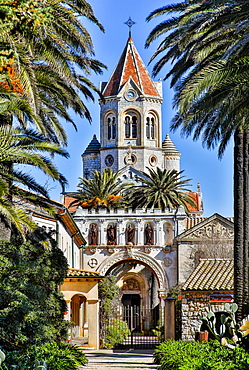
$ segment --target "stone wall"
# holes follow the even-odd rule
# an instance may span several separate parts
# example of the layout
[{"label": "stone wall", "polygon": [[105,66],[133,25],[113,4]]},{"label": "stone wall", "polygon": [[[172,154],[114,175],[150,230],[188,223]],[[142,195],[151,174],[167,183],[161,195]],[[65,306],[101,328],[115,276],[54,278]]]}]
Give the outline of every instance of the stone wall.
[{"label": "stone wall", "polygon": [[[210,292],[184,292],[182,300],[182,340],[195,340],[195,336],[196,332],[200,331],[201,322],[200,318],[207,312],[209,302]],[[211,302],[210,307],[213,312],[220,311],[224,310],[224,306],[225,302]],[[222,292],[228,294],[233,294],[230,292]]]}]

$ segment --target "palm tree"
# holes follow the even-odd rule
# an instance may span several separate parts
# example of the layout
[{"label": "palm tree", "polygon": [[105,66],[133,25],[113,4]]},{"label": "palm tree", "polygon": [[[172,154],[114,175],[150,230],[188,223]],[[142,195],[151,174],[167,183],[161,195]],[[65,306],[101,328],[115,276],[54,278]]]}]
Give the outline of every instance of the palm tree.
[{"label": "palm tree", "polygon": [[99,209],[100,208],[107,208],[105,209],[125,207],[127,200],[127,191],[131,188],[132,184],[126,184],[118,180],[120,172],[115,172],[111,169],[103,169],[103,172],[96,171],[93,173],[93,177],[88,179],[84,178],[80,178],[79,189],[77,192],[68,193],[68,195],[73,197],[76,199],[70,205],[80,205],[81,207],[90,209],[93,208]]},{"label": "palm tree", "polygon": [[161,170],[158,166],[156,170],[148,168],[149,174],[142,172],[145,178],[140,178],[142,184],[134,187],[131,191],[130,196],[130,203],[133,209],[147,207],[145,208],[150,208],[154,207],[159,208],[163,211],[166,209],[176,209],[183,205],[186,212],[189,213],[189,206],[196,208],[193,196],[187,193],[191,191],[184,186],[189,185],[189,179],[183,179],[182,175],[183,171],[169,170],[171,171]]},{"label": "palm tree", "polygon": [[[88,78],[92,72],[101,73],[104,65],[93,58],[94,54],[93,45],[90,35],[79,19],[85,18],[93,22],[103,31],[103,28],[94,15],[92,8],[85,0],[73,1],[67,0],[62,3],[52,0],[34,2],[30,1],[7,4],[1,8],[1,14],[0,27],[1,31],[0,42],[0,70],[9,76],[3,84],[8,89],[17,93],[27,100],[32,108],[35,115],[39,116],[40,120],[35,122],[39,131],[45,135],[52,141],[66,144],[66,134],[57,117],[61,117],[75,125],[73,120],[68,112],[69,108],[81,116],[91,120],[90,114],[79,93],[86,99],[94,99],[92,91],[98,91]],[[19,118],[21,124],[25,127],[27,123]],[[1,121],[9,121],[5,115]]]},{"label": "palm tree", "polygon": [[234,220],[235,231],[234,254],[235,272],[234,270],[235,299],[239,306],[238,319],[242,318],[243,305],[248,299],[248,145],[248,130],[246,120],[248,113],[248,30],[248,1],[200,1],[187,1],[183,3],[162,8],[153,12],[148,18],[174,11],[179,11],[180,15],[156,27],[151,33],[147,41],[147,46],[160,35],[168,31],[173,30],[169,35],[164,38],[152,59],[163,53],[167,52],[156,64],[154,68],[154,74],[158,73],[169,59],[175,63],[166,77],[172,76],[172,85],[176,86],[175,103],[178,111],[173,121],[172,128],[182,127],[182,133],[187,136],[194,133],[194,139],[198,139],[202,135],[203,143],[210,148],[219,143],[219,157],[223,153],[229,139],[233,134],[235,139],[234,162]]},{"label": "palm tree", "polygon": [[[44,198],[39,197],[39,194],[44,197],[48,197],[48,193],[46,189],[35,181],[33,177],[22,170],[23,165],[33,168],[38,168],[51,178],[60,182],[63,187],[66,183],[64,176],[60,174],[51,161],[45,154],[53,155],[58,154],[67,157],[67,152],[61,148],[57,144],[51,143],[42,135],[32,130],[25,131],[21,128],[13,128],[9,126],[0,126],[0,204],[1,226],[1,239],[5,238],[9,239],[11,231],[11,224],[14,224],[24,237],[25,232],[25,228],[35,228],[33,224],[22,208],[21,203],[27,202],[41,206],[52,213],[53,211]],[[14,202],[19,198],[19,206]],[[21,189],[18,185],[26,187]],[[6,167],[6,163],[10,165]]]}]

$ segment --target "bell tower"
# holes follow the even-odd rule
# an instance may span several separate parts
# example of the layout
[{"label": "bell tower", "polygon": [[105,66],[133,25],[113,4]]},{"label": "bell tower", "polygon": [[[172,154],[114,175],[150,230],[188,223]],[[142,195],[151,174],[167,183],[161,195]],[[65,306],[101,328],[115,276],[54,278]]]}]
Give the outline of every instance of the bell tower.
[{"label": "bell tower", "polygon": [[100,156],[101,170],[108,167],[116,171],[128,165],[132,166],[139,171],[146,171],[146,167],[164,167],[164,161],[162,148],[161,125],[162,82],[153,82],[139,54],[129,32],[129,38],[118,62],[108,82],[101,83],[101,90],[104,97],[104,102],[100,101]]}]

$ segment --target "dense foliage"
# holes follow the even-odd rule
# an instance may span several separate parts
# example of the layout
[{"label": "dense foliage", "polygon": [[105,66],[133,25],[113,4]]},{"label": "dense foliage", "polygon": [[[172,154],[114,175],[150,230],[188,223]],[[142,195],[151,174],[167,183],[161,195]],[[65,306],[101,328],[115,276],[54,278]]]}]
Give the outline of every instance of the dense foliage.
[{"label": "dense foliage", "polygon": [[22,245],[18,245],[5,241],[0,241],[0,345],[3,350],[24,350],[33,345],[40,345],[49,341],[57,341],[66,338],[67,332],[68,324],[64,319],[64,313],[66,309],[66,303],[61,292],[59,290],[59,284],[61,284],[67,273],[67,261],[61,250],[51,244],[49,248],[45,248],[42,243],[33,238]]},{"label": "dense foliage", "polygon": [[169,170],[162,170],[158,167],[154,169],[147,168],[149,173],[141,172],[145,176],[139,180],[141,180],[142,184],[133,187],[130,193],[130,203],[132,208],[153,208],[151,207],[159,208],[165,211],[165,209],[178,208],[182,205],[188,213],[188,205],[189,205],[196,209],[196,205],[192,196],[187,192],[191,192],[187,187],[189,184],[190,179],[185,179],[182,175],[183,171]]},{"label": "dense foliage", "polygon": [[[87,19],[93,22],[103,31],[103,28],[94,15],[92,8],[86,0],[71,1],[35,0],[37,1],[23,0],[18,1],[12,0],[8,1],[2,0],[0,4],[0,69],[1,73],[0,86],[4,93],[1,97],[1,102],[7,102],[10,93],[14,93],[17,98],[28,103],[30,108],[29,117],[32,123],[36,125],[39,131],[46,135],[50,140],[66,144],[66,134],[58,117],[61,117],[76,126],[68,111],[69,107],[76,113],[90,120],[91,116],[82,98],[94,100],[93,91],[98,91],[89,78],[91,73],[102,73],[103,64],[93,58],[94,52],[91,36],[83,24],[83,20]],[[16,114],[19,122],[26,127],[27,123],[27,108],[25,114]],[[5,118],[11,114],[15,114],[13,110],[8,110],[0,112],[4,117],[0,120],[5,123],[9,120]]]},{"label": "dense foliage", "polygon": [[114,172],[112,169],[108,168],[100,172],[96,170],[91,178],[80,178],[80,182],[78,186],[79,190],[76,192],[70,193],[68,194],[76,199],[76,200],[72,202],[72,205],[80,205],[81,207],[90,209],[93,208],[97,209],[101,208],[110,209],[124,207],[126,204],[126,199],[125,194],[126,190],[130,188],[130,184],[118,181],[118,177],[120,176],[120,171]]},{"label": "dense foliage", "polygon": [[80,365],[84,365],[88,362],[82,350],[75,346],[73,346],[63,342],[59,342],[57,343],[53,342],[51,343],[47,343],[43,345],[38,347],[32,346],[29,350],[23,351],[10,351],[6,353],[6,358],[0,369],[1,370],[9,369],[14,365],[17,370],[22,369],[28,370],[28,369],[32,370],[38,365],[43,365],[45,361],[47,370],[78,370]]},{"label": "dense foliage", "polygon": [[239,348],[232,350],[226,347],[222,346],[217,342],[208,342],[208,343],[192,341],[192,342],[168,340],[169,341],[164,342],[158,346],[154,353],[154,359],[157,364],[160,364],[159,370],[166,370],[170,369],[175,370],[249,370],[249,356],[243,349]]},{"label": "dense foliage", "polygon": [[105,347],[109,348],[113,348],[118,344],[122,344],[127,337],[129,336],[130,332],[127,322],[119,319],[112,319],[109,325],[107,326],[106,331],[105,343]]}]

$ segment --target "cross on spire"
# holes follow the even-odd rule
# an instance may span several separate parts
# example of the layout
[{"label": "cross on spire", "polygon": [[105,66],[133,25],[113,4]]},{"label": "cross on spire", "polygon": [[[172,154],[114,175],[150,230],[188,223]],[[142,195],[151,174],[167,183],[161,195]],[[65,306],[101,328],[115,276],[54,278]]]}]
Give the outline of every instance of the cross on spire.
[{"label": "cross on spire", "polygon": [[124,22],[124,24],[126,24],[129,28],[129,37],[131,37],[131,27],[135,24],[137,23],[133,21],[130,16],[129,17],[128,21]]}]

